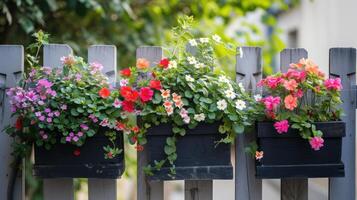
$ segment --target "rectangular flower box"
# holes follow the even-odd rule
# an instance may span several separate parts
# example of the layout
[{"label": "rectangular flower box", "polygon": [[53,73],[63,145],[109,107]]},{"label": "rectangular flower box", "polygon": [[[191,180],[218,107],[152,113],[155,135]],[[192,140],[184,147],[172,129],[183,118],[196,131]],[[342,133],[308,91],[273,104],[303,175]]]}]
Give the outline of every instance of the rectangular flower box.
[{"label": "rectangular flower box", "polygon": [[[201,123],[194,129],[186,129],[186,136],[178,136],[176,145],[177,153],[177,159],[175,163],[176,173],[174,180],[202,180],[223,179],[233,179],[233,168],[231,162],[231,145],[222,143],[215,147],[215,142],[220,140],[223,136],[218,131],[219,123],[207,124],[209,123]],[[149,164],[152,163],[156,160],[158,161],[167,158],[163,150],[166,142],[166,138],[173,135],[172,130],[172,126],[169,124],[161,124],[161,125],[150,128],[147,133],[147,138],[148,142],[145,147]],[[167,164],[162,167],[160,171],[154,171],[154,175],[147,178],[150,180],[173,180],[169,175],[168,177],[170,164]]]},{"label": "rectangular flower box", "polygon": [[342,143],[342,139],[345,135],[345,123],[341,121],[333,121],[329,122],[319,122],[315,123],[317,130],[323,131],[324,146],[318,151],[313,150],[307,140],[301,137],[297,130],[290,128],[287,133],[282,134],[278,134],[275,129],[272,122],[257,122],[257,140],[260,150],[264,152],[264,156],[261,160],[256,162],[256,176],[259,178],[285,178],[294,177],[301,178],[328,177],[344,177],[344,165],[341,160]]},{"label": "rectangular flower box", "polygon": [[34,175],[43,178],[88,178],[115,179],[120,178],[124,170],[125,165],[124,158],[123,135],[120,131],[117,135],[115,143],[118,148],[123,150],[123,152],[112,159],[105,159],[103,147],[110,143],[109,139],[101,133],[95,134],[93,137],[87,138],[83,146],[80,147],[70,144],[55,143],[49,151],[43,147],[39,147],[35,145],[34,149],[35,151],[35,162],[33,171]]}]

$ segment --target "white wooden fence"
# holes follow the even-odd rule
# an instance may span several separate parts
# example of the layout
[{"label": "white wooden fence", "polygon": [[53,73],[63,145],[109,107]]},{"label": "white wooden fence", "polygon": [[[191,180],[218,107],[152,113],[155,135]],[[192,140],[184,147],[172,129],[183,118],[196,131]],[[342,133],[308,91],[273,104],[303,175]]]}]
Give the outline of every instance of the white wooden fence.
[{"label": "white wooden fence", "polygon": [[[343,105],[346,115],[342,118],[346,123],[347,134],[343,141],[343,150],[342,159],[345,165],[345,178],[331,178],[329,182],[329,200],[336,200],[344,199],[349,200],[355,199],[355,124],[356,92],[356,48],[332,48],[330,52],[330,76],[341,77],[344,88],[342,93]],[[254,139],[254,134],[243,134],[238,136],[235,146],[235,200],[262,200],[262,181],[255,178],[255,167],[254,160],[244,152],[244,146]],[[4,93],[4,89],[15,86],[20,77],[24,64],[24,51],[22,45],[0,45],[0,120],[1,129],[11,121],[9,107]],[[243,56],[237,56],[236,70],[238,82],[242,82],[245,87],[254,91],[256,87],[256,83],[262,78],[261,49],[257,47],[242,47]],[[147,163],[145,151],[138,153],[137,200],[164,200],[164,191],[163,182],[148,182],[143,173],[142,169]],[[93,45],[88,50],[88,62],[98,61],[104,65],[104,72],[113,83],[117,80],[116,62],[117,58],[115,45]],[[74,200],[73,180],[68,178],[59,179],[44,179],[44,200]],[[89,200],[115,200],[118,192],[126,192],[118,190],[116,180],[104,179],[88,179]],[[0,199],[6,199],[6,192],[10,171],[11,153],[10,138],[4,133],[0,133],[0,140],[0,194]],[[308,200],[308,179],[281,179],[281,200]],[[208,179],[203,181],[185,181],[185,200],[213,200],[213,181]],[[59,44],[44,45],[44,66],[53,67],[61,67],[60,58],[72,53],[72,49],[67,45]],[[286,49],[281,52],[280,61],[281,70],[285,71],[289,63],[296,62],[303,57],[307,58],[307,51],[303,49]],[[137,51],[137,58],[146,58],[153,63],[158,63],[163,56],[161,47],[139,47]],[[15,199],[23,199],[24,189],[22,185],[23,181],[19,176],[15,189]]]}]

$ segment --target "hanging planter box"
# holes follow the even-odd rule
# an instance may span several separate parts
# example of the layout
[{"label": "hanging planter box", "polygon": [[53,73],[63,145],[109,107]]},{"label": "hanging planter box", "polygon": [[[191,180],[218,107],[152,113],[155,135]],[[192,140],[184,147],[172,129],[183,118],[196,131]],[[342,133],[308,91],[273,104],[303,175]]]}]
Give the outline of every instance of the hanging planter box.
[{"label": "hanging planter box", "polygon": [[288,132],[284,134],[278,134],[275,129],[272,122],[257,122],[257,139],[260,150],[264,152],[264,156],[261,160],[256,162],[256,176],[259,178],[280,178],[297,177],[301,178],[326,177],[344,177],[344,165],[341,160],[342,139],[345,135],[345,123],[340,121],[334,121],[330,122],[319,122],[315,123],[317,130],[321,130],[323,133],[324,145],[320,150],[316,151],[312,149],[308,141],[301,137],[297,130],[289,128]]},{"label": "hanging planter box", "polygon": [[[110,142],[107,137],[100,133],[101,134],[95,134],[93,137],[87,138],[84,145],[80,147],[70,144],[56,143],[49,151],[43,147],[34,146],[35,154],[34,175],[43,178],[102,178],[115,179],[120,178],[124,170],[125,165],[124,158],[124,151],[112,159],[105,159],[103,147],[109,144]],[[124,150],[122,133],[118,133],[115,143],[118,148]]]},{"label": "hanging planter box", "polygon": [[[176,145],[177,156],[177,160],[175,161],[176,173],[174,180],[200,180],[225,179],[233,179],[233,168],[231,162],[231,145],[222,143],[215,147],[215,142],[220,140],[223,136],[218,131],[219,123],[215,123],[211,124],[201,123],[194,129],[186,129],[186,135],[182,137],[178,137]],[[163,150],[166,142],[166,138],[173,135],[172,130],[172,126],[168,124],[161,124],[161,125],[150,128],[147,133],[147,141],[145,153],[147,153],[148,163],[153,163],[155,159],[157,161],[167,158]],[[148,176],[149,180],[173,180],[169,175],[169,165],[164,165],[160,171],[154,171],[154,176]]]}]

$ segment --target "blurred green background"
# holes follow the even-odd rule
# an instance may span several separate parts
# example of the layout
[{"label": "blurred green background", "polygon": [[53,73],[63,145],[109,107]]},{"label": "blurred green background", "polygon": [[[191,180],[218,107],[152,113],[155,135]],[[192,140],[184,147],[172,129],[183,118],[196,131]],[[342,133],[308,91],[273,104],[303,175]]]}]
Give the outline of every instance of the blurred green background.
[{"label": "blurred green background", "polygon": [[[93,44],[112,44],[117,46],[118,54],[118,67],[123,68],[135,63],[135,49],[142,45],[159,45],[164,46],[170,43],[170,31],[172,27],[177,25],[177,17],[185,15],[189,15],[195,17],[194,35],[198,37],[209,36],[213,34],[218,34],[226,41],[235,46],[259,46],[263,48],[263,64],[265,73],[270,73],[274,64],[274,56],[285,46],[279,37],[280,30],[276,26],[276,17],[279,12],[297,4],[299,0],[0,0],[0,44],[21,44],[25,46],[30,43],[32,33],[40,29],[50,34],[51,43],[68,43],[77,55],[86,57],[87,47]],[[235,77],[234,68],[235,56],[222,51],[217,53],[221,66],[231,77]],[[31,173],[27,173],[27,193],[30,199],[41,199],[41,183],[31,177]],[[127,175],[135,179],[136,169],[135,153],[127,150]],[[259,24],[244,20],[246,16],[258,10],[261,14]],[[85,185],[85,180],[76,180],[76,186],[79,191],[81,185]]]}]

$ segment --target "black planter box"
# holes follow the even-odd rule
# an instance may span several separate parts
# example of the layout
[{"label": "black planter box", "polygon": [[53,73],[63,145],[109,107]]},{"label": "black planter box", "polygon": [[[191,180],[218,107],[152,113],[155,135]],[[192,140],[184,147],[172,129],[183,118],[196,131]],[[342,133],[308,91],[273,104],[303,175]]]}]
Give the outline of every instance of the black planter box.
[{"label": "black planter box", "polygon": [[[121,132],[117,132],[116,145],[119,149],[123,149],[123,152],[112,159],[105,159],[103,147],[109,144],[111,142],[101,133],[95,134],[93,137],[87,138],[84,145],[80,147],[70,144],[56,143],[49,151],[43,147],[39,147],[35,145],[34,149],[35,151],[35,162],[33,171],[34,175],[43,178],[99,178],[116,179],[120,177],[124,171],[125,164],[124,157],[123,136]],[[80,150],[80,155],[75,156],[74,151]]]},{"label": "black planter box", "polygon": [[341,160],[342,139],[345,135],[345,123],[340,121],[335,121],[331,122],[321,122],[315,123],[317,130],[323,131],[324,146],[318,151],[313,150],[307,140],[301,137],[297,130],[289,128],[288,132],[283,134],[278,134],[275,129],[272,122],[261,122],[257,123],[257,141],[261,151],[264,151],[264,156],[261,160],[256,162],[256,176],[259,178],[284,178],[295,177],[299,178],[330,177],[344,177],[344,165]]},{"label": "black planter box", "polygon": [[[231,162],[231,151],[230,144],[220,144],[215,147],[215,142],[220,140],[223,136],[218,131],[219,123],[208,124],[203,123],[198,125],[195,129],[186,129],[186,135],[182,137],[180,135],[177,139],[176,145],[177,153],[177,159],[175,163],[176,173],[174,180],[202,180],[223,179],[233,179],[233,168]],[[172,130],[172,126],[168,124],[161,124],[161,125],[150,128],[147,133],[147,138],[148,142],[145,147],[149,164],[155,160],[159,161],[166,158],[164,151],[164,146],[166,142],[166,138],[173,135]],[[154,171],[154,175],[147,178],[152,181],[159,180],[173,180],[172,178],[168,176],[170,166],[168,164],[163,166],[160,171]]]}]

